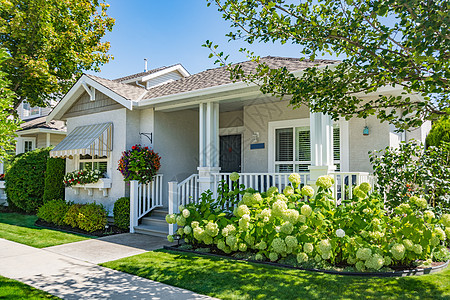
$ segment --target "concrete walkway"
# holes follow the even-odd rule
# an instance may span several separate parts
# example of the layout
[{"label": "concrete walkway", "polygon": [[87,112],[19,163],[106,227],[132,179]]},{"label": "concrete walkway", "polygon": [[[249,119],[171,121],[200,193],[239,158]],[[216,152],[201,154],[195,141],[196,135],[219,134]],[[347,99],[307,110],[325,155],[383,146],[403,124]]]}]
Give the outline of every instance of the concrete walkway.
[{"label": "concrete walkway", "polygon": [[[121,272],[98,266],[96,263],[142,253],[151,249],[162,248],[155,239],[155,245],[146,239],[152,239],[151,237],[135,235],[121,235],[96,240],[84,241],[42,249],[35,248],[6,240],[0,238],[0,275],[20,281],[64,299],[208,299],[212,298],[178,288]],[[127,245],[122,244],[128,241]]]}]

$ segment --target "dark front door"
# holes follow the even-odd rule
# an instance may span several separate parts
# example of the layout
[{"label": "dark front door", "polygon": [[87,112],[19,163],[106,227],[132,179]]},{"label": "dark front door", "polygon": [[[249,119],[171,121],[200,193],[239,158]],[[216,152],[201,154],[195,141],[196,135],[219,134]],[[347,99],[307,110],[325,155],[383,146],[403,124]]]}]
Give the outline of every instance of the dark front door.
[{"label": "dark front door", "polygon": [[241,172],[241,135],[228,135],[226,136],[220,136],[220,162],[221,172],[227,173],[232,172]]}]

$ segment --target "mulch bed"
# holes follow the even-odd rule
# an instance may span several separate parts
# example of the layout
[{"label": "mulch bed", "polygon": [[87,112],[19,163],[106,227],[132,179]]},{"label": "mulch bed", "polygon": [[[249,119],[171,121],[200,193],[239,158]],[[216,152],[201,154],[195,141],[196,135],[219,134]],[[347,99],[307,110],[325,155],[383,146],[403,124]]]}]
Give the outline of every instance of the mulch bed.
[{"label": "mulch bed", "polygon": [[211,248],[212,252],[202,252],[193,250],[182,249],[178,248],[183,245],[177,245],[173,246],[164,246],[164,249],[174,251],[190,253],[194,253],[198,255],[203,255],[236,260],[262,264],[285,268],[294,269],[338,275],[372,277],[392,277],[415,276],[435,273],[441,271],[447,267],[450,261],[444,262],[433,262],[431,267],[425,268],[419,268],[415,266],[400,266],[390,267],[394,271],[386,272],[355,272],[331,270],[298,267],[290,265],[265,261],[258,261],[234,257],[226,254],[218,249]]},{"label": "mulch bed", "polygon": [[44,228],[48,229],[52,229],[66,232],[70,233],[86,235],[87,236],[104,237],[123,233],[127,233],[130,231],[121,229],[114,225],[109,225],[108,228],[103,229],[105,230],[100,230],[93,232],[88,232],[78,228],[74,228],[70,226],[66,225],[62,225],[62,226],[51,223],[46,222],[40,219],[38,219],[35,223],[35,225]]}]

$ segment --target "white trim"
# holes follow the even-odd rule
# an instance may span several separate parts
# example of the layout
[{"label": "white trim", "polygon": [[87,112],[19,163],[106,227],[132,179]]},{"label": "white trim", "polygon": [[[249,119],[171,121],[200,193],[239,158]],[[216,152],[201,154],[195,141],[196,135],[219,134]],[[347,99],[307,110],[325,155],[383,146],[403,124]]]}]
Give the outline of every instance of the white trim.
[{"label": "white trim", "polygon": [[[20,137],[20,141],[19,139],[18,141],[20,144],[21,149],[20,147],[19,151],[21,151],[17,153],[17,150],[15,154],[25,153],[25,142],[31,142],[32,144],[31,150],[29,151],[32,151],[36,149],[36,138],[34,137]],[[18,146],[17,148],[19,148]]]},{"label": "white trim", "polygon": [[243,134],[245,130],[245,127],[243,126],[235,126],[237,127],[232,127],[220,128],[219,130],[219,134],[220,136],[227,135],[232,135]]},{"label": "white trim", "polygon": [[82,76],[74,85],[55,107],[49,115],[47,116],[46,121],[48,123],[53,120],[57,120],[61,118],[64,114],[75,102],[81,96],[83,92],[87,92],[83,86],[85,84],[89,85],[114,100],[128,109],[132,110],[133,105],[133,101],[128,100],[109,89],[92,79],[85,75]]},{"label": "white trim", "polygon": [[15,133],[18,135],[27,134],[46,133],[63,135],[67,135],[67,133],[66,131],[50,129],[36,128],[32,129],[20,130]]},{"label": "white trim", "polygon": [[178,71],[183,77],[187,77],[190,76],[186,69],[179,64],[174,66],[173,66],[154,73],[147,75],[142,77],[142,82],[145,82],[154,78],[170,73],[174,71]]},{"label": "white trim", "polygon": [[[275,157],[276,137],[275,135],[276,129],[280,129],[290,127],[310,127],[310,118],[304,118],[300,119],[296,119],[277,121],[268,122],[268,173],[275,173]],[[295,131],[294,134],[295,137]],[[285,162],[288,163],[290,162]]]},{"label": "white trim", "polygon": [[346,120],[342,118],[337,122],[339,122],[340,136],[340,172],[349,172],[350,151],[349,146],[349,121]]},{"label": "white trim", "polygon": [[46,133],[46,147],[50,147],[51,143],[51,138],[50,133]]}]

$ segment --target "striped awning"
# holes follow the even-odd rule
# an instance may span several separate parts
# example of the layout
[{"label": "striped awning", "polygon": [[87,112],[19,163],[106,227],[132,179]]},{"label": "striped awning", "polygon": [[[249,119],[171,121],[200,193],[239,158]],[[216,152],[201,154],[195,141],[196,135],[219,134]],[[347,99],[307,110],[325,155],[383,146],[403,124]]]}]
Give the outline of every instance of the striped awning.
[{"label": "striped awning", "polygon": [[101,156],[107,156],[108,152],[112,151],[112,133],[113,123],[102,123],[91,125],[81,126],[77,127],[71,132],[52,150],[50,152],[50,157],[63,157],[63,158],[79,154],[87,155],[88,154],[92,156],[96,155]]}]

